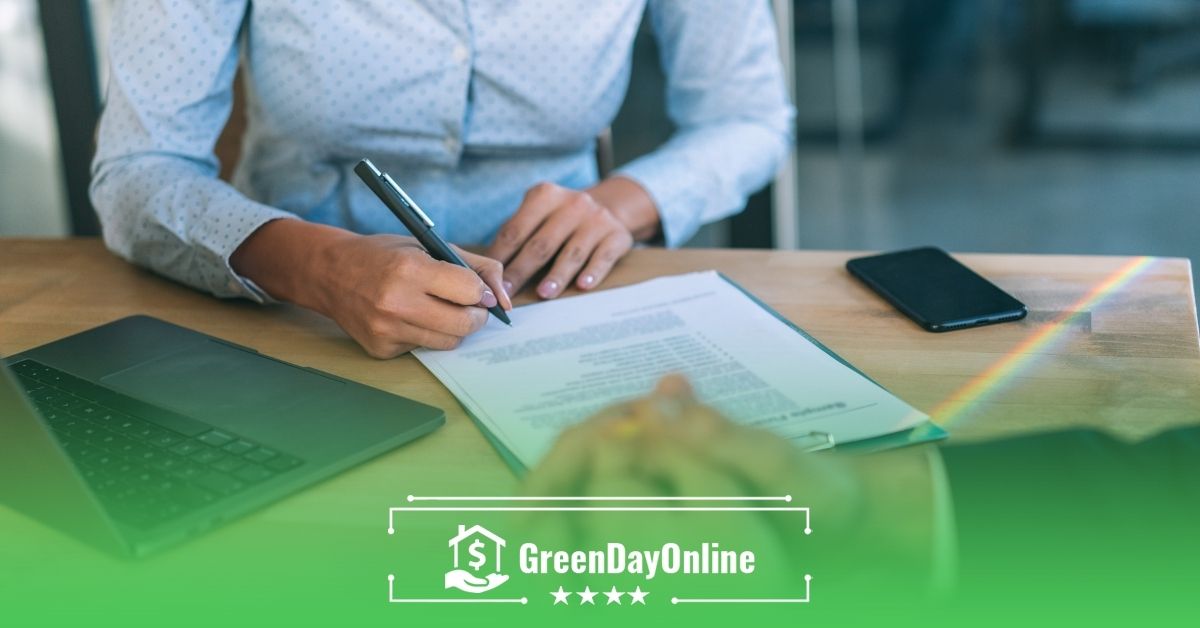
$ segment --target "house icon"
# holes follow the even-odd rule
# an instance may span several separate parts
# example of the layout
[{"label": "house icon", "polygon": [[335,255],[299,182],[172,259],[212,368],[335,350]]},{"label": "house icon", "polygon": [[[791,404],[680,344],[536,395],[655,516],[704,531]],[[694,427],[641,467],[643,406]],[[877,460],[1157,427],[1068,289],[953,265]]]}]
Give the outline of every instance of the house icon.
[{"label": "house icon", "polygon": [[[460,547],[464,542],[471,541],[465,546],[469,548],[475,545],[475,539],[485,543],[490,542],[494,547],[495,560],[493,570],[498,573],[501,569],[501,548],[506,547],[506,541],[489,530],[479,525],[474,525],[469,528],[459,523],[458,534],[449,540],[448,546],[453,547],[453,565],[456,569],[460,567]],[[477,571],[483,565],[467,564]]]}]

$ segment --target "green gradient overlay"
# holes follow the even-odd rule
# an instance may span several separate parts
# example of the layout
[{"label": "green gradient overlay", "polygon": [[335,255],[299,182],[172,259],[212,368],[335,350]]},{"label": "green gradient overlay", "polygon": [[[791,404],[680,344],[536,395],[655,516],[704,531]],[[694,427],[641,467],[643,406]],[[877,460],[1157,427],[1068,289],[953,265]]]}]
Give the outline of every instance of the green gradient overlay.
[{"label": "green gradient overlay", "polygon": [[[924,545],[895,548],[895,528],[907,526],[932,534],[951,535],[919,512],[855,510],[864,520],[812,510],[812,535],[805,535],[796,514],[686,512],[520,513],[415,511],[400,481],[393,495],[331,497],[313,505],[300,496],[166,553],[137,561],[108,557],[23,518],[3,532],[4,557],[26,554],[33,543],[38,558],[27,565],[7,560],[0,569],[5,625],[173,626],[256,625],[611,625],[849,625],[876,622],[891,625],[942,625],[960,621],[972,625],[1116,623],[1126,620],[1187,621],[1194,618],[1198,590],[1195,494],[1170,482],[1145,483],[1152,477],[1138,473],[1137,450],[1106,441],[1082,450],[1074,438],[1048,438],[947,449],[946,461],[955,503],[959,561],[953,594],[931,592],[932,565],[922,557]],[[690,550],[705,541],[756,553],[756,571],[749,575],[597,575],[522,575],[517,564],[519,545],[530,540],[547,549],[592,549],[617,540],[631,549],[650,549],[672,541]],[[395,574],[396,597],[477,597],[442,588],[443,574],[452,567],[448,541],[460,525],[482,524],[508,540],[501,561],[511,580],[481,597],[528,597],[528,604],[389,604],[388,574]],[[811,602],[795,604],[669,604],[670,597],[802,597],[805,572],[812,575]],[[646,605],[607,604],[603,590],[648,590]],[[890,504],[925,503],[929,486],[908,486],[892,491]],[[581,605],[578,595],[555,607],[551,593],[561,585],[567,591],[598,590],[595,606]],[[445,480],[463,495],[472,483],[466,477]],[[405,507],[394,516],[394,535],[387,532],[389,507]]]}]

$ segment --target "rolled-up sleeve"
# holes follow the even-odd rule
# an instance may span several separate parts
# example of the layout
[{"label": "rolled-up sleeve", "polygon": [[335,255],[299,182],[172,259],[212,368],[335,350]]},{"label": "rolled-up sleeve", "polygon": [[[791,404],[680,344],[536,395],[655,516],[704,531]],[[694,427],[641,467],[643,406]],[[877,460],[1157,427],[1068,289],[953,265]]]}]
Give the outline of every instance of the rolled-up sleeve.
[{"label": "rolled-up sleeve", "polygon": [[99,216],[107,246],[120,256],[176,280],[223,297],[247,297],[262,302],[266,297],[253,283],[237,275],[228,262],[231,255],[246,238],[265,222],[294,215],[253,201],[217,178],[219,165],[212,149],[230,113],[241,27],[249,0],[207,0],[203,3],[178,0],[126,0],[115,5],[110,40],[110,74],[92,170],[91,198]]},{"label": "rolled-up sleeve", "polygon": [[661,61],[667,80],[667,111],[677,130],[665,145],[619,169],[617,174],[641,183],[656,203],[666,244],[675,247],[687,241],[700,226],[741,211],[749,195],[769,182],[790,148],[794,112],[787,95],[770,6],[766,0],[650,0],[647,11],[660,48]]}]

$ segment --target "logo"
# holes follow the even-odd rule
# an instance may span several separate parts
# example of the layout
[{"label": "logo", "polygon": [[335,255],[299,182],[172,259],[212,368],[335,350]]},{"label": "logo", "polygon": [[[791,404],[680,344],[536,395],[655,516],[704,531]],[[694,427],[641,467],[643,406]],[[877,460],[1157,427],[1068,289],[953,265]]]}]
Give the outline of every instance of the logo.
[{"label": "logo", "polygon": [[[802,586],[798,581],[799,570],[786,564],[761,566],[757,551],[718,537],[698,536],[706,527],[690,530],[686,543],[670,539],[671,529],[653,529],[654,535],[640,535],[636,545],[601,537],[578,539],[564,547],[556,537],[538,538],[506,529],[507,540],[482,525],[442,520],[442,526],[417,525],[413,535],[401,535],[407,545],[436,549],[442,535],[456,527],[448,542],[452,563],[443,580],[445,594],[429,596],[446,562],[436,557],[423,567],[410,561],[403,568],[413,577],[398,579],[395,573],[387,574],[389,604],[472,603],[539,605],[547,609],[559,606],[635,605],[740,604],[810,603],[812,575],[804,572]],[[444,512],[484,512],[529,510],[573,512],[671,512],[705,513],[746,512],[793,512],[804,519],[792,527],[807,536],[811,534],[810,507],[749,504],[698,506],[633,504],[580,506],[573,504],[530,507],[491,505],[495,501],[550,502],[584,499],[559,496],[531,497],[408,496],[409,504],[420,501],[465,502],[454,506],[396,506],[388,508],[388,535],[397,535],[396,513]],[[728,496],[647,498],[664,501],[774,501],[791,502],[791,495],[752,497]],[[588,502],[636,502],[636,497],[586,497]],[[513,546],[506,575],[501,561],[509,541]],[[712,586],[694,592],[695,585],[710,575]],[[484,595],[513,579],[505,593]],[[417,586],[406,595],[411,583]]]},{"label": "logo", "polygon": [[[448,544],[453,550],[453,568],[445,574],[445,589],[455,588],[465,592],[478,594],[492,590],[508,580],[509,576],[501,573],[501,549],[507,544],[504,539],[480,525],[474,525],[468,528],[460,523],[457,534],[450,539]],[[489,565],[489,559],[493,559]]]}]

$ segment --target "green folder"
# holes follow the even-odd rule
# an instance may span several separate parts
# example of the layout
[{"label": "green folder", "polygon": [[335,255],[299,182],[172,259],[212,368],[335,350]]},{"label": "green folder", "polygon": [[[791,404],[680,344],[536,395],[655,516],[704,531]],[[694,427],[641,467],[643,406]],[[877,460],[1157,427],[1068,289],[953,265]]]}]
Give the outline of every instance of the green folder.
[{"label": "green folder", "polygon": [[[922,424],[902,431],[847,443],[835,443],[830,449],[841,451],[864,452],[879,451],[947,438],[948,432],[928,420]],[[768,305],[742,286],[722,273],[717,273],[721,278],[739,290],[756,304],[795,331],[830,356],[880,388],[885,388]],[[472,413],[464,407],[464,410],[492,445],[500,454],[504,462],[520,476],[528,470],[522,462]]]},{"label": "green folder", "polygon": [[[929,420],[922,424],[905,430],[872,438],[834,445],[833,449],[840,451],[869,452],[890,449],[948,438],[949,433]],[[722,273],[717,273],[721,278],[739,290],[760,307],[788,326],[831,357],[882,389],[887,389],[778,312],[742,286]]]}]

